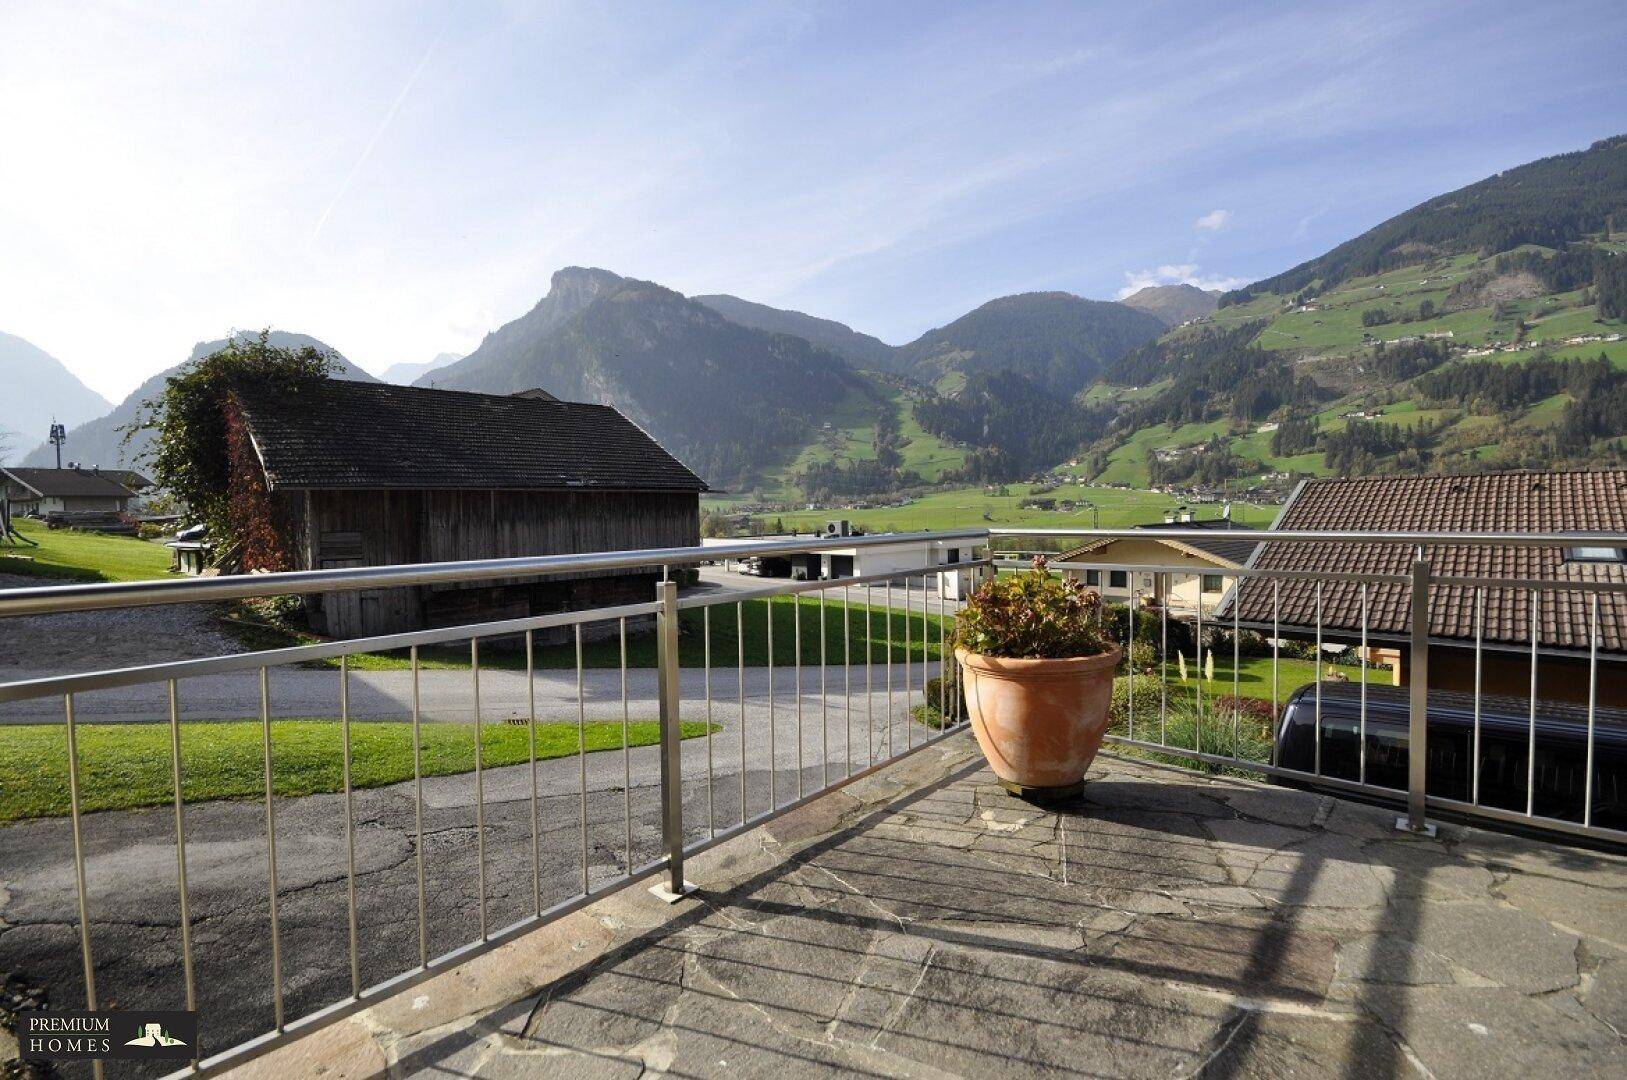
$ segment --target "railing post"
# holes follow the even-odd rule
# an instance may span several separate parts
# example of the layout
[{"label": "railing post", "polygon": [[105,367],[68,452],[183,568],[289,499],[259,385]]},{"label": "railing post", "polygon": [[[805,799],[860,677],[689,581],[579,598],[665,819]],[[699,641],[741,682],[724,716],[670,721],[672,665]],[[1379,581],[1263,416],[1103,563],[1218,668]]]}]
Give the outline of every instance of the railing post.
[{"label": "railing post", "polygon": [[1397,828],[1423,835],[1435,835],[1435,827],[1426,821],[1427,735],[1430,618],[1429,605],[1431,567],[1420,549],[1412,564],[1411,601],[1411,628],[1407,675],[1409,686],[1408,806],[1406,817],[1397,820]]},{"label": "railing post", "polygon": [[670,903],[674,903],[695,887],[684,880],[684,840],[682,816],[681,725],[680,708],[679,617],[676,582],[668,578],[657,585],[658,684],[660,732],[660,767],[662,832],[667,862],[667,881],[651,888],[651,892]]}]

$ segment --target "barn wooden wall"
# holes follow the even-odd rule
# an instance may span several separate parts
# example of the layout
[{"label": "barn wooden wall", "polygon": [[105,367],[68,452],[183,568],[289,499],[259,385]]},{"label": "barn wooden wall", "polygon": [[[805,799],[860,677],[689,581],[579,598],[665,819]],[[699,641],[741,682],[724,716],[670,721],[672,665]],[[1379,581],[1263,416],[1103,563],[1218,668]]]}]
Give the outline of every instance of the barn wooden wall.
[{"label": "barn wooden wall", "polygon": [[[303,493],[303,508],[286,519],[297,534],[303,567],[312,568],[418,563],[695,545],[699,543],[698,495],[692,493],[452,491],[315,491]],[[536,579],[499,581],[476,588],[452,585],[363,591],[326,596],[313,614],[328,634],[344,637],[383,633],[473,619],[512,617],[592,604],[621,602],[643,594],[629,579],[645,584],[658,567],[622,571],[552,576],[541,586]]]}]

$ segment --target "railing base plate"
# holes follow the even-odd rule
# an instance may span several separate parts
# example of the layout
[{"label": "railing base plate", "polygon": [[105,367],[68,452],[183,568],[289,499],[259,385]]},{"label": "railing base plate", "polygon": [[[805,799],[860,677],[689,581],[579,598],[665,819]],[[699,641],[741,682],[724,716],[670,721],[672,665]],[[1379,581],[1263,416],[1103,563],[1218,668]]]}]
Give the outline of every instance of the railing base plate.
[{"label": "railing base plate", "polygon": [[681,891],[675,892],[665,883],[658,884],[650,887],[648,891],[653,895],[669,904],[674,904],[686,896],[697,891],[698,887],[685,879]]},{"label": "railing base plate", "polygon": [[1395,830],[1421,836],[1433,838],[1437,835],[1436,825],[1432,823],[1425,823],[1421,829],[1414,829],[1406,816],[1396,818]]}]

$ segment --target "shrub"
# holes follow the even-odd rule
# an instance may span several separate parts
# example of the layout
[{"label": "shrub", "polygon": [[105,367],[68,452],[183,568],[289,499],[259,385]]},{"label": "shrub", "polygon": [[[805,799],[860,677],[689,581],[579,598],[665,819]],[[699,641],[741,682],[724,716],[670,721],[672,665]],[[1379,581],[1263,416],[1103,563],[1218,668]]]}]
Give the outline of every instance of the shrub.
[{"label": "shrub", "polygon": [[[1183,749],[1256,762],[1270,762],[1273,728],[1268,718],[1264,723],[1252,715],[1262,703],[1269,718],[1269,704],[1244,700],[1235,724],[1230,697],[1205,702],[1200,714],[1194,697],[1170,694],[1162,709],[1156,679],[1136,680],[1135,738],[1143,742],[1162,742],[1169,751],[1144,750],[1138,747],[1123,748],[1123,752],[1157,761],[1207,772],[1253,775],[1250,770],[1199,761],[1179,753]],[[1116,684],[1109,734],[1128,736],[1128,680],[1122,679]]]},{"label": "shrub", "polygon": [[1142,675],[1151,674],[1158,666],[1158,653],[1153,645],[1137,640],[1132,643],[1120,665],[1120,672],[1132,672]]},{"label": "shrub", "polygon": [[[946,676],[930,678],[927,684],[926,701],[912,708],[912,718],[932,729],[939,730],[955,722],[957,717],[964,718],[968,716],[957,663],[951,661],[946,670]],[[954,695],[962,695],[958,714],[954,706]],[[949,711],[946,717],[939,707],[941,701]]]},{"label": "shrub", "polygon": [[1100,598],[1076,580],[1052,578],[1046,571],[1044,557],[1038,557],[1031,572],[994,577],[976,590],[956,620],[955,644],[976,653],[998,657],[1056,659],[1097,655],[1110,649],[1112,642],[1098,626]]},{"label": "shrub", "polygon": [[1216,697],[1213,702],[1213,711],[1217,714],[1228,715],[1235,709],[1244,721],[1252,721],[1269,729],[1275,723],[1275,714],[1270,702],[1256,698],[1244,697],[1237,698],[1227,694]]}]

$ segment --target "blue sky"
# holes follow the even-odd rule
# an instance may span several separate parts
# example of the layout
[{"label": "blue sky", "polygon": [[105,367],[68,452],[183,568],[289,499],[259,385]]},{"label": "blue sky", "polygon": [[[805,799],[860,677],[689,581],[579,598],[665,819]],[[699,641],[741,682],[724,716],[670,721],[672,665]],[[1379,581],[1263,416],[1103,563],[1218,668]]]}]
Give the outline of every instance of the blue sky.
[{"label": "blue sky", "polygon": [[229,328],[268,325],[315,334],[370,369],[473,348],[483,334],[532,306],[560,265],[593,264],[693,293],[723,291],[838,319],[898,343],[1002,293],[1055,288],[1106,299],[1137,283],[1183,279],[1216,286],[1258,279],[1312,256],[1423,199],[1519,163],[1627,130],[1627,26],[1619,2],[1250,4],[482,3],[74,4],[57,0],[10,0],[0,7],[0,329],[32,339],[112,397]]}]

